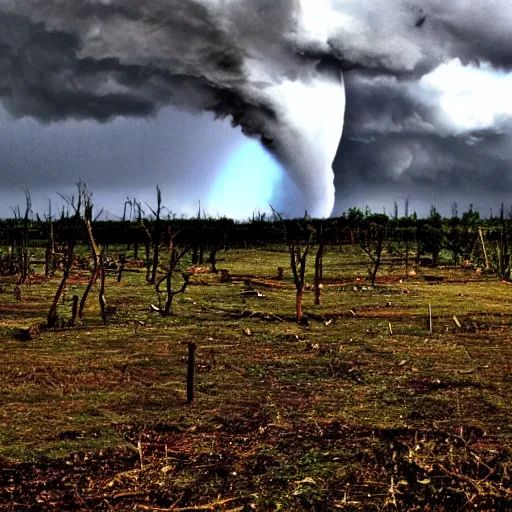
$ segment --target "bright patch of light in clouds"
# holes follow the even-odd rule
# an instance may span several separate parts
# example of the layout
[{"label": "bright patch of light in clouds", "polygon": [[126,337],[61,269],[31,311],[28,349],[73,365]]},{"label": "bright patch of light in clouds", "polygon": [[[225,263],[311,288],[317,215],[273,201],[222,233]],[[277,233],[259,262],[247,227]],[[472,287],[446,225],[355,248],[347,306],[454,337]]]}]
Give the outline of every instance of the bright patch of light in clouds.
[{"label": "bright patch of light in clouds", "polygon": [[268,153],[264,149],[258,141],[249,138],[237,148],[221,172],[210,192],[206,208],[208,215],[222,215],[238,219],[248,219],[255,211],[268,212],[274,190],[281,180],[283,173],[282,166]]},{"label": "bright patch of light in clouds", "polygon": [[434,90],[439,96],[439,104],[454,126],[456,132],[462,132],[488,128],[494,125],[503,117],[512,117],[512,73],[495,70],[489,65],[483,64],[479,67],[471,65],[464,66],[458,58],[441,65],[421,79],[421,86],[430,91]]},{"label": "bright patch of light in clouds", "polygon": [[329,36],[335,28],[342,27],[355,21],[341,11],[336,10],[332,4],[332,0],[300,0],[302,17],[301,20],[302,27],[310,37],[314,37],[321,41],[327,41]]}]

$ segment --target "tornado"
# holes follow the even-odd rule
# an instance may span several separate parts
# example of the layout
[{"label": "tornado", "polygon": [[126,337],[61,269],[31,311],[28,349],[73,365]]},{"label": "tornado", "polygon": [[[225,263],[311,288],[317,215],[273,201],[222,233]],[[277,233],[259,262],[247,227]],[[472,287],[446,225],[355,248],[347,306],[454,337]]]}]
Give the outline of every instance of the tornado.
[{"label": "tornado", "polygon": [[324,65],[325,50],[311,56],[302,50],[303,20],[300,1],[245,0],[241,1],[157,0],[147,3],[130,0],[78,0],[72,3],[61,0],[19,0],[0,4],[0,45],[3,49],[0,58],[0,99],[12,117],[30,116],[47,123],[71,119],[92,119],[106,123],[118,116],[150,116],[169,105],[195,112],[209,111],[220,117],[227,117],[249,137],[257,138],[278,161],[296,187],[291,191],[281,191],[282,202],[278,208],[296,215],[329,216],[335,203],[332,164],[342,133],[345,99],[340,65]]}]

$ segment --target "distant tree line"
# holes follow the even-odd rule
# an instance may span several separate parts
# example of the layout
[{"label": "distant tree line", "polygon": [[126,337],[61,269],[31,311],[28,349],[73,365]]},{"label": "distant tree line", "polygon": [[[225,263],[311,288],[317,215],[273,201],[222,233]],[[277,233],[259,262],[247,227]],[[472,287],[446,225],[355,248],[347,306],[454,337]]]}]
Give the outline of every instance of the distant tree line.
[{"label": "distant tree line", "polygon": [[[480,267],[502,279],[510,281],[512,276],[512,220],[502,205],[499,216],[483,220],[471,206],[459,216],[455,206],[451,218],[443,218],[433,207],[428,218],[419,218],[414,214],[400,218],[396,207],[393,217],[352,208],[341,217],[326,219],[299,218],[286,220],[274,208],[271,215],[259,214],[244,222],[236,222],[227,218],[208,218],[200,210],[195,218],[175,218],[163,204],[161,192],[157,186],[156,205],[145,204],[151,214],[145,214],[141,204],[131,200],[126,201],[123,218],[119,221],[101,221],[94,217],[92,195],[83,182],[78,182],[76,195],[62,197],[68,205],[55,220],[50,213],[43,219],[31,215],[31,198],[27,189],[25,210],[13,209],[13,217],[0,222],[0,274],[15,276],[19,284],[24,283],[31,271],[31,264],[44,263],[44,273],[47,278],[59,271],[60,281],[48,314],[48,327],[58,325],[57,307],[73,267],[90,271],[90,277],[82,297],[74,297],[72,324],[77,315],[82,319],[90,291],[97,284],[102,319],[105,324],[111,312],[106,302],[105,279],[107,270],[116,270],[121,281],[127,254],[146,268],[146,282],[154,287],[159,303],[151,307],[163,316],[169,316],[174,296],[185,291],[190,277],[182,263],[187,255],[187,265],[209,265],[209,271],[217,273],[217,253],[230,248],[266,247],[273,250],[287,250],[296,290],[296,309],[298,323],[302,320],[302,303],[308,259],[314,259],[315,304],[320,304],[323,274],[323,255],[327,247],[357,246],[368,271],[367,278],[373,287],[383,261],[399,263],[406,272],[412,265],[461,265],[467,267]],[[78,251],[79,246],[88,247],[88,255]],[[39,260],[44,247],[44,261]],[[115,253],[113,260],[108,256]],[[126,215],[129,205],[130,215]]]},{"label": "distant tree line", "polygon": [[[406,257],[414,255],[410,263],[424,261],[436,267],[441,262],[459,265],[470,261],[497,271],[505,278],[510,265],[510,241],[512,233],[512,219],[501,210],[501,215],[485,219],[481,218],[479,212],[471,207],[461,215],[443,218],[433,207],[428,218],[418,218],[415,213],[407,217],[389,216],[353,208],[341,217],[325,219],[283,219],[273,215],[258,215],[243,223],[224,218],[178,218],[153,211],[151,215],[134,220],[104,221],[89,219],[97,244],[104,246],[124,246],[133,252],[135,258],[145,259],[161,243],[168,247],[169,235],[168,226],[172,225],[172,233],[179,233],[180,241],[190,245],[193,263],[201,264],[214,259],[219,248],[269,246],[283,243],[283,231],[292,231],[297,222],[306,222],[311,229],[306,232],[313,244],[331,245],[358,244],[371,256],[379,244],[388,252]],[[74,215],[61,216],[57,219],[28,217],[28,209],[10,219],[0,220],[0,243],[3,260],[9,260],[8,269],[14,273],[27,268],[27,248],[53,244],[57,247],[67,243]],[[88,245],[90,241],[86,228],[76,232],[76,243]]]}]

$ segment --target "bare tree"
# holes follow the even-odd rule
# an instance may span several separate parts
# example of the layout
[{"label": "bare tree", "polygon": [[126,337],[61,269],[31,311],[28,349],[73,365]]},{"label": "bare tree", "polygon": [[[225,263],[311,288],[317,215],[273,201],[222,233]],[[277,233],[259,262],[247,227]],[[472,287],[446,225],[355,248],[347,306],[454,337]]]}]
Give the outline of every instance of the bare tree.
[{"label": "bare tree", "polygon": [[[20,234],[13,239],[18,238],[17,251],[17,264],[20,274],[17,284],[19,285],[24,283],[28,277],[30,264],[29,245],[30,215],[32,207],[32,203],[30,193],[27,187],[23,187],[26,205],[24,214],[22,219],[19,205],[15,208],[11,208],[14,214],[16,222],[20,228],[15,230]],[[13,247],[13,259],[14,257],[14,253],[15,241]]]},{"label": "bare tree", "polygon": [[294,220],[290,225],[290,229],[287,229],[286,224],[281,214],[271,206],[274,215],[280,220],[290,257],[290,265],[294,279],[296,291],[296,315],[298,324],[303,324],[305,320],[302,307],[302,302],[305,283],[305,275],[307,263],[307,258],[313,244],[313,240],[314,230],[307,216],[300,220]]},{"label": "bare tree", "polygon": [[323,257],[325,249],[324,232],[324,227],[322,222],[317,232],[318,236],[318,246],[316,255],[315,260],[315,278],[314,282],[315,292],[315,304],[320,306],[321,298],[322,283],[323,273]]},{"label": "bare tree", "polygon": [[[173,233],[170,225],[168,231],[169,242],[168,246],[169,254],[169,262],[164,275],[156,283],[155,288],[159,297],[160,307],[152,306],[153,309],[157,311],[163,316],[169,316],[171,309],[174,297],[178,294],[184,293],[189,283],[190,274],[181,273],[183,281],[181,285],[178,289],[173,290],[173,276],[178,272],[180,263],[183,257],[189,252],[191,248],[188,244],[181,248],[177,244],[175,240],[180,231]],[[165,305],[161,306],[162,301],[161,298],[165,292],[165,294]],[[160,286],[165,282],[165,291],[163,293]]]},{"label": "bare tree", "polygon": [[54,225],[53,221],[51,203],[51,199],[49,199],[49,209],[47,221],[48,221],[48,241],[46,249],[45,260],[45,277],[48,277],[53,274],[56,268],[56,261],[55,240]]},{"label": "bare tree", "polygon": [[387,231],[389,219],[386,215],[378,214],[372,214],[366,216],[364,224],[359,234],[359,244],[362,250],[366,253],[369,258],[368,269],[368,277],[372,287],[375,286],[376,276],[382,261],[382,257]]},{"label": "bare tree", "polygon": [[63,293],[72,268],[74,250],[78,239],[78,234],[80,229],[83,192],[85,188],[85,183],[79,181],[77,185],[78,189],[78,196],[76,206],[74,195],[70,198],[59,194],[74,210],[74,214],[72,218],[65,219],[65,227],[64,231],[65,239],[65,245],[63,251],[63,274],[49,310],[47,318],[47,326],[51,328],[56,326],[58,322],[57,306]]},{"label": "bare tree", "polygon": [[108,311],[105,298],[106,263],[106,254],[104,249],[100,254],[99,264],[100,280],[100,284],[98,298],[99,300],[101,316],[104,324],[106,325],[108,316]]},{"label": "bare tree", "polygon": [[96,244],[93,234],[90,219],[86,219],[85,223],[88,235],[92,258],[92,264],[91,275],[86,288],[80,302],[79,310],[78,314],[79,318],[83,318],[84,314],[84,310],[88,296],[100,273],[101,262],[100,259],[100,252]]},{"label": "bare tree", "polygon": [[[137,225],[140,226],[142,225],[142,212],[141,203],[136,201],[135,197],[132,202],[133,205],[133,209],[137,211]],[[134,259],[138,259],[139,245],[139,240],[138,236],[136,236],[134,244],[134,256],[133,254]],[[138,232],[137,235],[139,234]]]},{"label": "bare tree", "polygon": [[155,217],[151,238],[153,249],[152,267],[151,274],[149,281],[150,284],[156,284],[156,276],[158,267],[159,257],[159,253],[161,234],[161,223],[162,201],[161,191],[158,185],[157,188],[157,206],[156,210],[155,210],[145,203],[150,209]]}]

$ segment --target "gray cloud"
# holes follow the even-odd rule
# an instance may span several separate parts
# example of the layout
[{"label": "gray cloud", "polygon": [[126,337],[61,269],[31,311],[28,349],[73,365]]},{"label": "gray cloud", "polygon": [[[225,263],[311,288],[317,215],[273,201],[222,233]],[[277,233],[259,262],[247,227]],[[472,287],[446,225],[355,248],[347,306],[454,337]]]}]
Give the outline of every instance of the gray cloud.
[{"label": "gray cloud", "polygon": [[347,93],[352,99],[347,105],[345,133],[334,164],[337,188],[341,193],[334,213],[341,213],[353,201],[363,207],[367,205],[379,210],[385,205],[389,210],[393,200],[410,195],[416,200],[415,208],[422,214],[427,214],[433,197],[437,197],[437,205],[448,216],[453,201],[465,206],[472,203],[486,210],[493,207],[496,212],[500,202],[512,202],[512,164],[510,120],[503,121],[486,129],[460,132],[446,118],[439,106],[416,84],[388,77],[372,78],[354,75],[346,80]]},{"label": "gray cloud", "polygon": [[447,59],[458,57],[467,62],[487,61],[498,67],[512,67],[512,58],[509,49],[512,42],[512,15],[508,0],[500,0],[473,2],[466,0],[456,0],[448,2],[444,0],[396,0],[361,2],[353,2],[349,0],[334,0],[335,9],[346,17],[342,24],[334,26],[329,36],[329,45],[341,57],[356,66],[384,73],[421,75]]},{"label": "gray cloud", "polygon": [[[59,1],[21,1],[0,8],[0,23],[4,28],[16,26],[15,32],[6,29],[0,43],[4,49],[0,65],[5,72],[0,88],[6,110],[15,117],[32,116],[46,122],[67,119],[95,119],[104,123],[117,116],[150,116],[169,104],[197,112],[209,111],[220,117],[229,116],[235,126],[240,126],[246,135],[258,137],[285,165],[291,177],[301,188],[303,205],[319,214],[327,209],[321,205],[326,196],[332,204],[332,174],[330,163],[318,162],[322,172],[330,175],[331,185],[324,179],[316,182],[310,179],[315,170],[296,160],[297,153],[307,154],[306,146],[314,143],[314,137],[304,138],[304,129],[295,125],[277,88],[283,83],[293,81],[307,84],[313,81],[332,82],[332,74],[317,69],[320,58],[306,59],[295,51],[296,24],[301,4],[293,0],[276,3],[269,0],[255,0],[222,8],[220,3],[191,0],[184,2],[157,0],[148,5],[137,1],[105,1],[83,0],[71,3]],[[312,158],[308,158],[308,165],[314,163]]]},{"label": "gray cloud", "polygon": [[[164,128],[160,120],[169,116],[168,106],[230,118],[246,135],[258,137],[283,164],[301,191],[302,197],[283,199],[282,205],[299,214],[305,207],[315,214],[328,213],[332,200],[331,148],[321,144],[329,130],[339,130],[335,112],[312,108],[309,119],[295,115],[302,105],[290,99],[286,84],[301,84],[304,102],[318,101],[318,96],[308,95],[311,89],[325,87],[337,105],[343,93],[342,85],[331,91],[329,84],[339,84],[339,71],[346,70],[347,106],[345,136],[335,163],[337,187],[343,196],[350,184],[390,183],[426,187],[434,180],[459,191],[467,181],[482,185],[502,181],[509,159],[505,145],[495,137],[507,129],[507,120],[487,132],[457,134],[436,102],[435,92],[419,88],[419,77],[450,58],[459,57],[464,62],[488,62],[496,68],[512,68],[512,14],[508,1],[481,2],[433,0],[404,0],[372,1],[332,0],[330,9],[312,0],[242,0],[223,2],[215,0],[74,0],[20,0],[0,2],[0,100],[13,118],[32,117],[44,123],[64,122],[65,128],[47,128],[54,140],[50,141],[38,126],[26,122],[11,139],[29,150],[20,156],[4,145],[0,159],[8,183],[14,183],[24,168],[27,177],[59,175],[63,166],[88,173],[104,185],[123,175],[138,183],[133,162],[144,163],[158,181],[161,165],[154,161],[168,155],[162,147],[171,127],[176,132],[181,122],[176,116]],[[133,139],[127,126],[140,127],[146,122],[127,118],[154,118],[159,129],[155,145]],[[91,146],[100,145],[101,156],[92,158],[75,141],[89,133]],[[313,29],[301,14],[321,13],[320,30]],[[204,164],[188,180],[212,183]],[[138,144],[146,158],[124,159]],[[312,129],[321,113],[326,129],[320,133]],[[111,130],[90,123],[89,119],[115,127]],[[485,180],[482,167],[491,169]],[[88,157],[92,170],[86,171]]]}]

